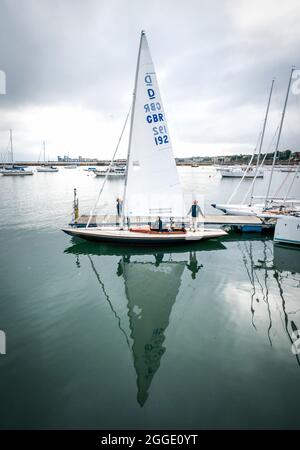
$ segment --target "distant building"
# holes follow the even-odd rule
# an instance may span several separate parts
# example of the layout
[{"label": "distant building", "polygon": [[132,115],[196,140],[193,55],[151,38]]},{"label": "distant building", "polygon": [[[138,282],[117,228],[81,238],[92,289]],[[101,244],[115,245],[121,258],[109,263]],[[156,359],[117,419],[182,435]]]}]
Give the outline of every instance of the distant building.
[{"label": "distant building", "polygon": [[96,158],[85,158],[81,156],[79,156],[76,158],[70,158],[69,156],[65,155],[63,157],[61,156],[57,156],[58,163],[59,162],[98,162],[98,159]]}]

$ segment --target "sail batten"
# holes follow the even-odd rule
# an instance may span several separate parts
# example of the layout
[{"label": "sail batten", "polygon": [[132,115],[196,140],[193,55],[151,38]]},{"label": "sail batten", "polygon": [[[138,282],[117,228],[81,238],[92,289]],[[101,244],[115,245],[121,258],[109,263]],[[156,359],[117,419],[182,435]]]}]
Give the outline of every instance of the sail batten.
[{"label": "sail batten", "polygon": [[185,216],[183,196],[175,162],[167,123],[158,85],[156,74],[149,49],[145,33],[142,32],[139,51],[135,83],[133,107],[130,134],[124,197],[124,216],[157,216],[180,217]]}]

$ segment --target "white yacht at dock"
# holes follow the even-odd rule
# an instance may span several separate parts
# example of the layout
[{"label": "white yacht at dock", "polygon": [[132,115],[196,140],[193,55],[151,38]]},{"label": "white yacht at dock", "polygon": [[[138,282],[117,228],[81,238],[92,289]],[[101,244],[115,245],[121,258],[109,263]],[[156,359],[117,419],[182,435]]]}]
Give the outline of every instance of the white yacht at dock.
[{"label": "white yacht at dock", "polygon": [[244,168],[240,167],[229,167],[227,168],[221,168],[219,171],[222,177],[224,178],[228,177],[229,178],[258,178],[263,178],[264,174],[263,170],[258,170],[257,172],[252,168],[248,170]]},{"label": "white yacht at dock", "polygon": [[[106,182],[114,165],[114,159],[127,122],[128,115],[109,168],[105,171],[104,180],[95,205],[90,214],[89,219],[85,228],[77,228],[76,223],[72,226],[62,230],[69,235],[99,242],[108,241],[130,245],[134,244],[143,245],[164,245],[191,242],[197,242],[201,240],[223,236],[228,233],[220,229],[208,229],[203,226],[192,232],[184,228],[184,220],[186,214],[182,188],[180,182],[174,157],[168,129],[155,71],[149,49],[146,35],[142,31],[140,42],[131,115],[126,175],[125,179],[122,212],[120,216],[120,225],[112,227],[104,224],[98,227],[89,227],[96,206]],[[148,225],[131,227],[130,222],[133,217],[148,217]],[[158,228],[153,227],[153,223],[158,220],[160,224]]]}]

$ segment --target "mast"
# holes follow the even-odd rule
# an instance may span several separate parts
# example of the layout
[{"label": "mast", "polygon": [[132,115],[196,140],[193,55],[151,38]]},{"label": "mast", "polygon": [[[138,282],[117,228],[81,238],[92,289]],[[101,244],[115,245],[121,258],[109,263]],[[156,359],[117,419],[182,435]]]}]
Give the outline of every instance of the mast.
[{"label": "mast", "polygon": [[259,149],[257,157],[256,170],[254,179],[252,184],[252,188],[250,194],[250,204],[252,204],[252,198],[254,190],[254,187],[258,172],[259,168],[259,161],[264,140],[266,126],[269,112],[269,109],[271,101],[273,90],[275,80],[273,77],[272,81],[266,112],[263,127],[260,143]]},{"label": "mast", "polygon": [[130,156],[131,145],[132,139],[132,133],[135,111],[136,95],[138,76],[140,61],[141,50],[143,37],[145,36],[145,32],[143,29],[141,32],[140,44],[139,47],[137,63],[134,86],[131,116],[130,126],[129,139],[127,157],[126,171],[124,187],[123,203],[122,214],[122,222],[124,226],[125,220],[126,195],[128,175],[128,171]]},{"label": "mast", "polygon": [[292,179],[285,196],[283,202],[284,204],[287,201],[288,197],[288,196],[293,185],[298,173],[300,166],[300,165],[299,163]]},{"label": "mast", "polygon": [[11,155],[12,165],[14,161],[13,153],[13,149],[12,136],[12,129],[10,129],[10,143]]},{"label": "mast", "polygon": [[43,141],[43,150],[44,160],[44,164],[46,162],[45,157],[45,141]]},{"label": "mast", "polygon": [[272,166],[269,182],[265,200],[265,208],[267,207],[267,203],[270,191],[273,175],[277,155],[280,142],[281,134],[285,116],[286,109],[288,101],[290,89],[293,73],[295,69],[294,65],[291,70],[286,96],[283,110],[279,128],[276,146],[274,153],[273,161]]}]

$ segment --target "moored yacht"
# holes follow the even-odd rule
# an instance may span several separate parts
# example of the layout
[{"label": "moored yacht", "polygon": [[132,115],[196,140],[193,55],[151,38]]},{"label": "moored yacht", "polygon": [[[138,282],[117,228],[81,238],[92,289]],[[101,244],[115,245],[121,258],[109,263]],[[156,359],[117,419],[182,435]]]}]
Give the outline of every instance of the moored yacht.
[{"label": "moored yacht", "polygon": [[24,167],[13,166],[11,167],[5,168],[0,171],[0,173],[4,176],[24,176],[33,175],[33,170],[29,170],[24,168]]},{"label": "moored yacht", "polygon": [[49,173],[53,172],[57,172],[60,170],[56,167],[51,165],[52,166],[45,165],[43,165],[37,168],[37,172],[45,172]]},{"label": "moored yacht", "polygon": [[[293,75],[295,68],[293,67],[291,71],[287,90],[284,105],[278,130],[277,136],[271,171],[268,182],[267,190],[265,196],[254,196],[254,189],[256,180],[266,158],[267,151],[259,166],[259,161],[265,133],[268,116],[272,95],[274,83],[274,78],[272,81],[263,127],[259,140],[260,145],[258,150],[256,167],[255,171],[250,167],[255,154],[256,148],[254,152],[244,175],[233,191],[226,204],[212,203],[213,207],[220,210],[226,214],[238,215],[261,216],[265,214],[270,215],[277,215],[283,212],[286,214],[299,211],[299,207],[292,204],[299,204],[299,200],[287,198],[297,175],[300,165],[293,171],[294,175],[288,188],[285,196],[281,197],[272,197],[271,190],[273,175],[275,170],[281,135],[285,117]],[[245,196],[240,204],[233,204],[232,200],[239,190],[241,184],[246,177],[246,173],[253,171],[254,175],[253,180]],[[254,203],[260,198],[261,203]]]},{"label": "moored yacht", "polygon": [[125,166],[113,166],[109,168],[108,168],[105,170],[100,170],[96,169],[94,172],[97,177],[105,177],[106,175],[109,177],[118,177],[125,176],[126,170]]},{"label": "moored yacht", "polygon": [[67,164],[69,165],[65,165],[64,168],[65,169],[77,169],[77,164]]},{"label": "moored yacht", "polygon": [[[183,223],[186,215],[183,194],[179,179],[162,102],[156,76],[145,33],[142,32],[140,42],[131,115],[127,161],[127,167],[124,188],[123,204],[119,226],[111,227],[103,225],[89,228],[90,223],[105,183],[109,176],[117,149],[125,127],[127,119],[110,165],[105,174],[103,183],[95,205],[90,214],[89,219],[85,228],[79,228],[75,226],[62,229],[65,233],[85,239],[101,242],[105,241],[121,243],[129,245],[135,244],[142,245],[165,245],[199,241],[204,239],[215,238],[228,234],[220,229],[209,229],[203,228],[192,231],[185,230]],[[138,226],[131,226],[129,222],[136,217],[148,217],[148,225]],[[153,226],[155,221],[159,223],[158,227]]]},{"label": "moored yacht", "polygon": [[4,166],[4,167],[0,172],[3,176],[24,176],[33,175],[33,170],[29,170],[22,166],[14,165],[13,146],[12,131],[10,128],[10,146],[11,164],[9,165]]},{"label": "moored yacht", "polygon": [[43,149],[44,161],[42,165],[41,163],[41,166],[37,168],[37,172],[42,172],[51,173],[58,172],[59,170],[58,168],[52,165],[50,165],[46,163],[45,146],[45,141],[43,141]]},{"label": "moored yacht", "polygon": [[236,167],[230,167],[226,168],[223,168],[219,170],[220,173],[222,177],[237,178],[255,178],[253,177],[259,178],[263,178],[264,174],[262,170],[254,171],[256,170],[251,169],[247,170],[242,168]]}]

